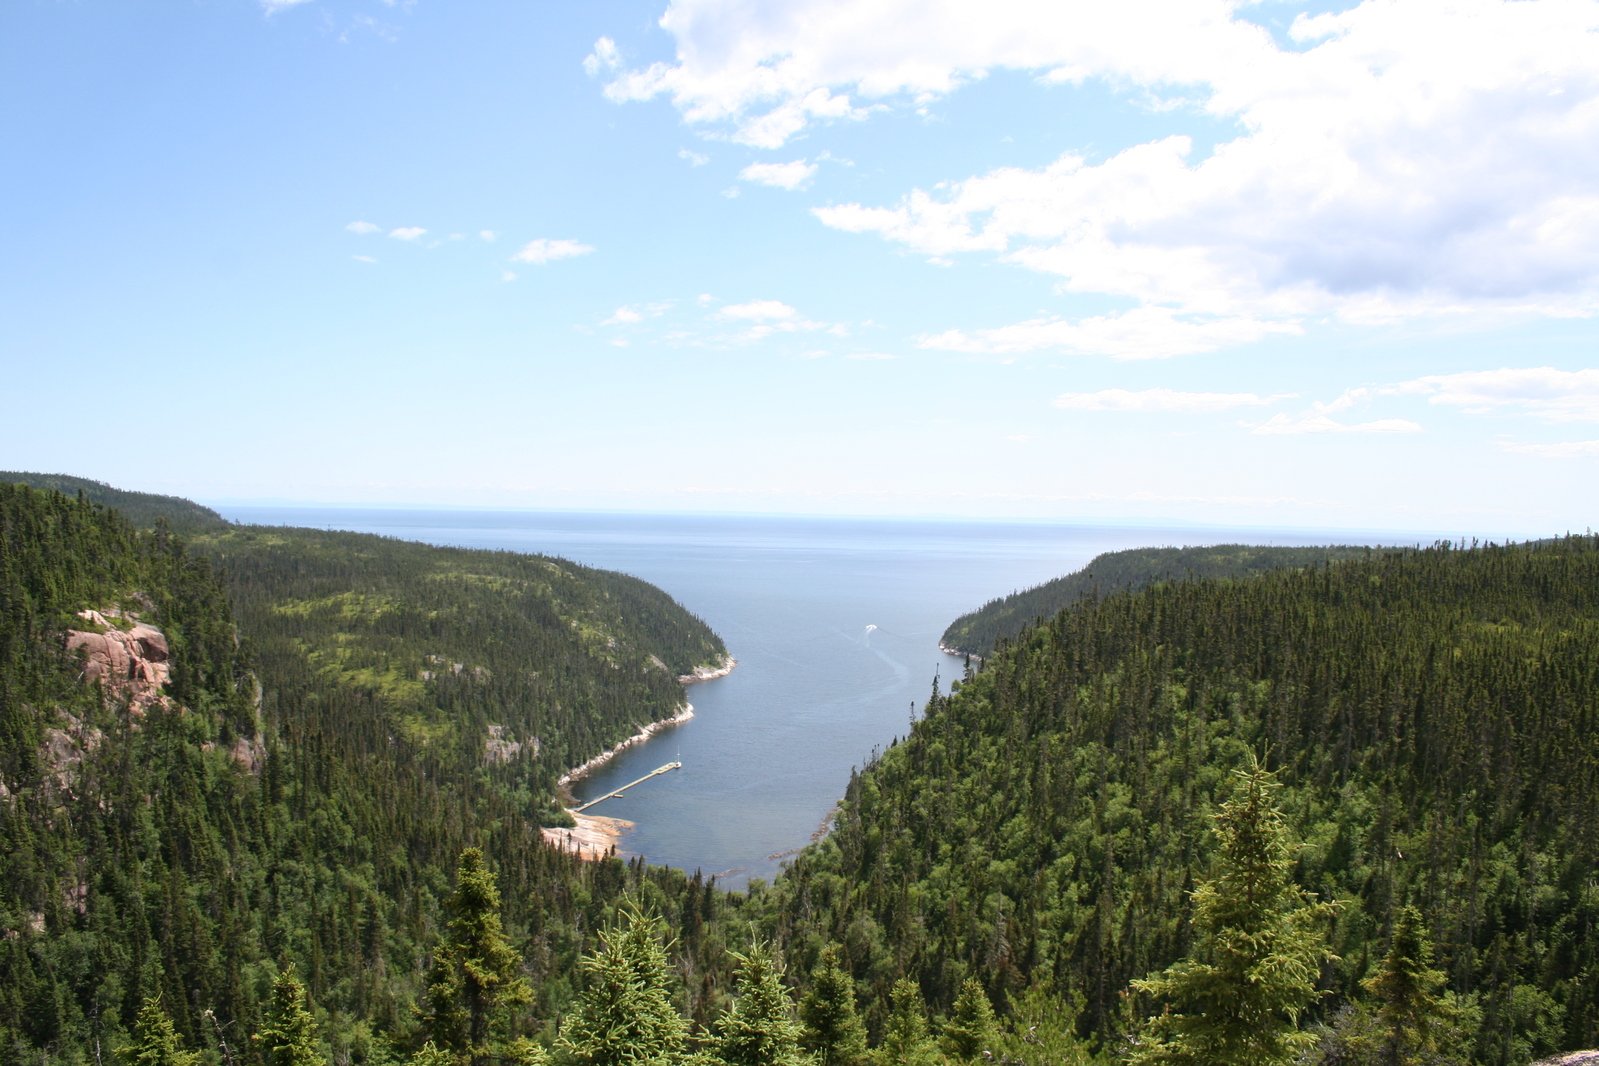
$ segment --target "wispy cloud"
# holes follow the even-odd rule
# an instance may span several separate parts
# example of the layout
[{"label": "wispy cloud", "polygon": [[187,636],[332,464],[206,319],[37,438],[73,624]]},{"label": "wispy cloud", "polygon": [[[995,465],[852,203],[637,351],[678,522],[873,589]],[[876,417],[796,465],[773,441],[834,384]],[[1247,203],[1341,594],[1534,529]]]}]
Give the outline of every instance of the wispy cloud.
[{"label": "wispy cloud", "polygon": [[419,239],[428,232],[426,228],[417,226],[399,227],[390,230],[388,236],[392,238],[407,241],[414,241]]},{"label": "wispy cloud", "polygon": [[607,37],[601,37],[596,42],[592,51],[583,61],[583,68],[591,78],[603,72],[613,71],[620,65],[621,59],[619,51],[614,41]]},{"label": "wispy cloud", "polygon": [[757,163],[746,166],[740,171],[739,178],[744,181],[792,191],[807,187],[818,171],[818,165],[802,159],[784,163]]},{"label": "wispy cloud", "polygon": [[1501,441],[1499,447],[1509,452],[1559,460],[1565,460],[1589,458],[1599,458],[1599,440],[1586,440],[1582,441],[1541,443],[1533,442]]},{"label": "wispy cloud", "polygon": [[1298,334],[1302,327],[1297,324],[1240,316],[1226,317],[1181,314],[1168,308],[1143,307],[1120,313],[1076,319],[1048,316],[1004,326],[977,330],[949,330],[919,339],[921,348],[993,355],[1011,355],[1041,351],[1104,356],[1120,360],[1154,359],[1207,352],[1254,342],[1275,334]]},{"label": "wispy cloud", "polygon": [[601,326],[625,326],[636,325],[650,319],[657,318],[665,314],[673,308],[674,301],[666,300],[642,304],[621,306],[601,322]]},{"label": "wispy cloud", "polygon": [[309,0],[261,0],[261,5],[268,16],[305,3]]},{"label": "wispy cloud", "polygon": [[347,224],[345,228],[349,232],[360,235],[367,235],[380,232],[382,228],[368,221],[356,220]]},{"label": "wispy cloud", "polygon": [[795,308],[778,300],[764,299],[724,306],[716,312],[719,317],[729,319],[759,321],[797,321],[800,315]]},{"label": "wispy cloud", "polygon": [[1252,429],[1254,434],[1261,435],[1343,434],[1410,434],[1422,432],[1422,427],[1416,422],[1404,419],[1393,418],[1350,423],[1338,421],[1321,409],[1313,409],[1297,415],[1279,414]]},{"label": "wispy cloud", "polygon": [[703,153],[684,148],[679,150],[677,154],[678,158],[687,162],[694,167],[700,167],[706,165],[711,161],[709,156]]},{"label": "wispy cloud", "polygon": [[1100,412],[1173,413],[1205,413],[1269,405],[1293,398],[1292,394],[1263,395],[1254,393],[1189,392],[1159,388],[1141,390],[1109,389],[1085,393],[1065,393],[1055,398],[1054,407],[1069,410]]},{"label": "wispy cloud", "polygon": [[511,257],[513,261],[541,265],[555,261],[583,256],[595,252],[595,247],[570,239],[537,238],[529,242]]}]

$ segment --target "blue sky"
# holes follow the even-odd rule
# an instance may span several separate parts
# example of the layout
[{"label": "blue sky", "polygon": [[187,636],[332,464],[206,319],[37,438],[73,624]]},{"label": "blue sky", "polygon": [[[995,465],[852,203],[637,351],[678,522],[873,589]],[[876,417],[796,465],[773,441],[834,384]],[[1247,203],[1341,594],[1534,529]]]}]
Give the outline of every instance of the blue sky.
[{"label": "blue sky", "polygon": [[0,348],[6,395],[0,464],[212,500],[1148,520],[1537,536],[1592,526],[1599,453],[1599,12],[1595,2],[1133,3],[686,0],[591,4],[352,0],[14,1],[0,8]]}]

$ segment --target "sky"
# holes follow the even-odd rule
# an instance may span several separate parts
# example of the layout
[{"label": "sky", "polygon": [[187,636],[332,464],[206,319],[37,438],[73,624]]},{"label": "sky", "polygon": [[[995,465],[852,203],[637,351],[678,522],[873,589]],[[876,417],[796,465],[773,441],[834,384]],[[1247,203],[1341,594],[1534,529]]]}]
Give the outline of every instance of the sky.
[{"label": "sky", "polygon": [[1490,537],[1551,535],[1593,526],[1599,457],[1599,3],[1562,0],[1325,3],[978,0],[689,0],[587,3],[400,0],[6,0],[0,17],[0,468],[65,473],[208,502],[902,515],[1444,531]]}]

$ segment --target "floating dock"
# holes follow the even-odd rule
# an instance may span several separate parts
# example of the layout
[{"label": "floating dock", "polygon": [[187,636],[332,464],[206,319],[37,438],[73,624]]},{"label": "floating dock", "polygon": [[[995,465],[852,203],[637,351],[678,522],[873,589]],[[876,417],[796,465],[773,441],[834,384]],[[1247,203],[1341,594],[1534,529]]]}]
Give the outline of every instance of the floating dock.
[{"label": "floating dock", "polygon": [[572,809],[573,814],[581,813],[598,804],[621,795],[629,789],[659,775],[681,768],[681,761],[674,761],[660,767],[641,777],[629,782],[614,790]]}]

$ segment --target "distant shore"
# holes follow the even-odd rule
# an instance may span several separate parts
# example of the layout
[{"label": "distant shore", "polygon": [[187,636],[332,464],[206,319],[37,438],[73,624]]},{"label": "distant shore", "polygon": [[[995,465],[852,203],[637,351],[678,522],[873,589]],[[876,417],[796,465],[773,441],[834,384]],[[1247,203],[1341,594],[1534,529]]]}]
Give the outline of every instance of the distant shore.
[{"label": "distant shore", "polygon": [[[569,812],[576,824],[572,827],[544,827],[541,831],[543,838],[551,845],[571,852],[583,859],[593,860],[604,858],[619,846],[620,837],[636,823],[623,819]],[[570,786],[601,767],[625,750],[644,742],[663,730],[684,723],[694,717],[694,706],[685,699],[681,710],[674,716],[647,724],[637,733],[568,772],[558,780],[558,787],[570,801]],[[718,666],[699,666],[693,673],[680,675],[677,681],[685,686],[728,676],[737,664],[732,655],[726,655]]]}]

